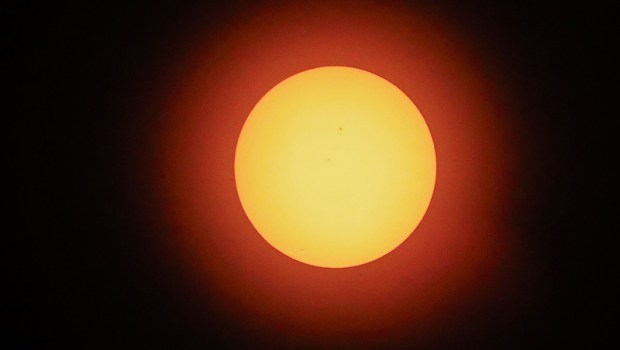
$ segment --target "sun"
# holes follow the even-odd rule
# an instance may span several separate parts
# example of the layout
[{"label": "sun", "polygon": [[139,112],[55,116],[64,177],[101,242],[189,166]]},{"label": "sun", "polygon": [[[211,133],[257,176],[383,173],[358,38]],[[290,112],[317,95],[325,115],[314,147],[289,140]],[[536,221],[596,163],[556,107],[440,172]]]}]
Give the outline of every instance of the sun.
[{"label": "sun", "polygon": [[422,219],[429,205],[435,185],[436,171],[436,155],[431,133],[421,113],[405,93],[388,81],[372,73],[351,67],[330,66],[307,70],[289,77],[268,91],[253,108],[241,130],[235,154],[235,180],[240,201],[250,221],[261,236],[274,248],[297,261],[320,267],[341,268],[359,265],[373,261],[392,251],[410,236]]}]

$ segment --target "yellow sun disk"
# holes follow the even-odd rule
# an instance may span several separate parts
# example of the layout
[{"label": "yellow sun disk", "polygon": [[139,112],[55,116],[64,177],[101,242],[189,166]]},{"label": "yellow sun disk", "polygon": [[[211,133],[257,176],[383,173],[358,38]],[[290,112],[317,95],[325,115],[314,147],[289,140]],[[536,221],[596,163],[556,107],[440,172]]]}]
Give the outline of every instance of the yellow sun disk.
[{"label": "yellow sun disk", "polygon": [[411,100],[395,86],[383,78],[363,70],[347,67],[321,67],[296,74],[281,82],[264,95],[251,112],[243,127],[238,141],[235,158],[235,176],[239,198],[250,221],[268,243],[291,258],[311,265],[336,268],[359,265],[375,260],[391,251],[403,242],[418,225],[427,209],[434,189],[436,170],[435,152],[430,132],[421,114]]}]

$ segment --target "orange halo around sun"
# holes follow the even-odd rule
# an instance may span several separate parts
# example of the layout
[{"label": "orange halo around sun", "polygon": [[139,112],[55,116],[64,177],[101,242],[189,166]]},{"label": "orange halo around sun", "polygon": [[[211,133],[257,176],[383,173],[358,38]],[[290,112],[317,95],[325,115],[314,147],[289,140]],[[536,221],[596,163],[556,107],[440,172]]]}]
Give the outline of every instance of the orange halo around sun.
[{"label": "orange halo around sun", "polygon": [[[187,293],[196,303],[196,313],[205,310],[221,312],[239,324],[276,337],[302,333],[330,339],[372,339],[377,335],[396,336],[404,333],[423,339],[446,335],[444,321],[453,322],[466,305],[492,305],[503,292],[517,295],[530,287],[514,274],[526,254],[516,228],[510,225],[510,202],[522,175],[504,92],[508,84],[485,68],[488,62],[470,43],[476,40],[435,15],[380,2],[357,1],[353,12],[349,2],[300,2],[268,7],[249,17],[227,22],[226,29],[207,39],[188,39],[185,52],[161,87],[163,105],[153,103],[154,113],[161,113],[153,126],[156,131],[149,139],[153,147],[144,164],[152,175],[154,206],[155,215],[167,229],[159,236],[168,260],[172,256],[189,278]],[[276,85],[302,71],[325,66],[355,66],[385,79],[415,101],[431,131],[436,155],[436,183],[428,209],[410,237],[388,254],[375,261],[352,268],[319,268],[295,261],[272,247],[257,231],[240,201],[234,165],[240,133],[254,106]]]},{"label": "orange halo around sun", "polygon": [[421,220],[428,207],[434,189],[436,168],[435,151],[430,132],[421,114],[411,100],[394,85],[378,76],[363,70],[340,66],[330,66],[308,70],[294,75],[276,85],[255,106],[244,125],[237,144],[235,162],[236,185],[244,210],[259,233],[274,247],[291,258],[315,266],[337,268],[355,266],[375,260],[393,250],[409,236]]}]

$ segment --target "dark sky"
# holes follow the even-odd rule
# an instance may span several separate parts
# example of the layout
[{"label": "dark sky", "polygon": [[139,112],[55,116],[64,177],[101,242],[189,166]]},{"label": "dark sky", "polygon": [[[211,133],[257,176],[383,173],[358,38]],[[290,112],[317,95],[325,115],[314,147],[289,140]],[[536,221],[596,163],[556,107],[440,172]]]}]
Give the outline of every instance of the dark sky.
[{"label": "dark sky", "polygon": [[[135,166],[137,156],[147,153],[140,111],[162,98],[157,87],[173,73],[167,67],[175,64],[189,51],[188,44],[200,34],[217,38],[229,21],[249,16],[262,5],[228,1],[200,3],[140,4],[23,5],[10,11],[12,19],[9,34],[17,48],[5,53],[15,61],[13,74],[17,73],[18,108],[13,111],[18,127],[15,137],[19,156],[17,168],[19,225],[4,232],[18,238],[18,259],[8,265],[16,274],[17,312],[9,332],[20,340],[18,348],[39,348],[38,344],[59,344],[71,348],[107,347],[156,349],[222,347],[306,347],[335,345],[310,337],[276,337],[257,326],[250,327],[214,307],[212,312],[197,312],[191,300],[185,299],[188,277],[156,240],[145,239],[154,231],[166,231],[142,209],[150,203],[139,203],[141,171]],[[415,10],[431,11],[476,39],[470,43],[497,63],[488,69],[514,83],[506,99],[515,111],[523,133],[522,154],[530,172],[521,185],[518,219],[531,248],[542,258],[541,269],[545,282],[536,304],[518,306],[534,308],[535,319],[509,321],[494,329],[468,327],[466,340],[458,329],[445,329],[446,338],[430,344],[417,344],[401,338],[388,345],[403,347],[422,345],[432,348],[537,346],[565,341],[591,345],[603,340],[611,330],[602,318],[612,307],[605,303],[605,279],[615,278],[610,269],[611,256],[601,248],[613,230],[602,219],[608,210],[604,200],[611,190],[603,185],[610,165],[617,160],[617,151],[610,146],[612,114],[605,101],[612,64],[610,55],[613,38],[608,28],[612,10],[588,4],[543,5],[533,1],[478,2],[430,1],[415,4]]]}]

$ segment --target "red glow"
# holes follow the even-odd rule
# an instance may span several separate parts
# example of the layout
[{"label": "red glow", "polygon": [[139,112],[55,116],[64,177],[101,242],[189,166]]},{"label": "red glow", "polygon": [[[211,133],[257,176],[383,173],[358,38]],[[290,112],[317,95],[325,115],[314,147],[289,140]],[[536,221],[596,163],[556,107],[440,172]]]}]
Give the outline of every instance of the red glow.
[{"label": "red glow", "polygon": [[[353,9],[338,5],[292,6],[281,9],[266,9],[245,22],[231,23],[216,45],[195,46],[196,51],[189,53],[176,83],[170,87],[171,102],[153,144],[160,161],[157,182],[161,194],[163,214],[173,229],[170,243],[197,280],[204,281],[205,295],[215,296],[221,308],[250,324],[260,324],[274,331],[283,330],[331,338],[397,335],[404,330],[418,329],[421,335],[433,331],[444,315],[459,309],[461,304],[483,298],[494,290],[483,290],[498,279],[502,262],[513,261],[520,252],[518,237],[503,226],[509,198],[518,178],[516,151],[511,149],[509,129],[497,96],[483,74],[484,60],[473,52],[456,32],[433,16],[405,9],[365,4]],[[329,65],[353,66],[375,73],[394,83],[412,99],[424,116],[433,136],[437,154],[437,180],[435,192],[426,216],[411,237],[393,252],[369,264],[349,269],[323,269],[302,264],[281,254],[261,238],[245,216],[236,193],[233,166],[236,141],[245,119],[254,105],[270,88],[291,75],[311,68]]]}]

